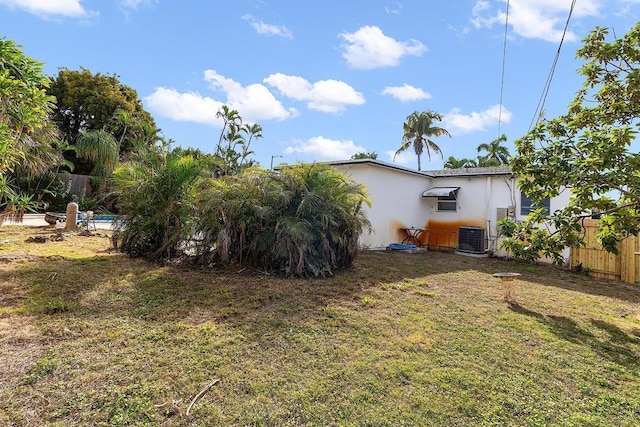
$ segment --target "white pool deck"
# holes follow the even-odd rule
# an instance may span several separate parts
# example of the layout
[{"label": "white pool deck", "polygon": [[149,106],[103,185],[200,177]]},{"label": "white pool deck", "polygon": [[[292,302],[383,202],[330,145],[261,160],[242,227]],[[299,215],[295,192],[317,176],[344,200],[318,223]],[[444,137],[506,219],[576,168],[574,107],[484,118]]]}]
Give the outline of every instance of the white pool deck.
[{"label": "white pool deck", "polygon": [[[53,231],[56,227],[60,227],[60,225],[52,225],[47,223],[44,219],[45,214],[25,214],[22,222],[16,222],[5,220],[2,226],[11,226],[16,225],[20,226],[41,227],[50,227]],[[95,229],[109,230],[113,229],[113,223],[109,221],[93,221],[90,225],[90,230],[92,230],[95,222]],[[62,223],[62,227],[64,227],[64,223]]]}]

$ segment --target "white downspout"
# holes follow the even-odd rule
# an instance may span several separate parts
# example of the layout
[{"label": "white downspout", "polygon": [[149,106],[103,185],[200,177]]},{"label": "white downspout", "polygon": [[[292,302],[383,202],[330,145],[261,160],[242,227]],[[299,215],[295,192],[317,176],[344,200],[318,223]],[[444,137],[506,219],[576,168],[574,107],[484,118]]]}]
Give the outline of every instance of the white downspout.
[{"label": "white downspout", "polygon": [[485,215],[487,227],[487,234],[488,248],[491,253],[494,253],[495,236],[493,236],[492,227],[491,215],[492,201],[493,203],[492,194],[492,176],[487,176],[486,181],[486,213]]}]

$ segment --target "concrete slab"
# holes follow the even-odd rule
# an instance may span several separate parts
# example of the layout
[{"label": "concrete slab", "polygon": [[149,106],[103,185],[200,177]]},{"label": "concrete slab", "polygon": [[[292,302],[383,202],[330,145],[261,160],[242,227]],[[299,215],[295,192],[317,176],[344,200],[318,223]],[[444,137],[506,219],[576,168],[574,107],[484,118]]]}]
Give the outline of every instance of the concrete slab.
[{"label": "concrete slab", "polygon": [[[3,225],[11,226],[13,225],[35,227],[49,227],[53,229],[57,227],[57,225],[51,225],[47,223],[44,219],[44,214],[25,214],[22,222],[17,222],[5,220]],[[96,229],[109,230],[113,229],[113,223],[104,221],[95,221],[95,225]],[[93,229],[93,224],[92,222],[90,229]],[[62,223],[64,228],[64,221],[63,223]]]}]

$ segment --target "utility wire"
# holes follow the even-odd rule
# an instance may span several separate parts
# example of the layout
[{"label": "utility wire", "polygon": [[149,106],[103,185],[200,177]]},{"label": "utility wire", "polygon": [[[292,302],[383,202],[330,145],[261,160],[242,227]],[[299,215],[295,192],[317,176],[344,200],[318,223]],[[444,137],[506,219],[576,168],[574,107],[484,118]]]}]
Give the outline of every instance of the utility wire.
[{"label": "utility wire", "polygon": [[544,105],[546,100],[555,71],[562,47],[574,8],[577,0],[573,0],[569,12],[558,48],[550,71],[544,88],[530,124],[528,132],[530,131],[534,125],[537,125],[543,114]]},{"label": "utility wire", "polygon": [[502,114],[503,106],[504,82],[506,61],[506,53],[508,30],[509,6],[510,5],[509,0],[507,0],[506,6],[505,23],[504,40],[503,47],[502,70],[501,74],[500,97],[499,109],[498,128],[498,135],[500,135]]}]

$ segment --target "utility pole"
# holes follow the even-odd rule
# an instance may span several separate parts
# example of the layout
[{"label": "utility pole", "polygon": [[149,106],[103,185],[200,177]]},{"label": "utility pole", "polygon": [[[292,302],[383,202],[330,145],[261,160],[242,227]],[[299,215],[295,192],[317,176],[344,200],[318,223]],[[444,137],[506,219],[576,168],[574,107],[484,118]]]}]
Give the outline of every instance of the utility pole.
[{"label": "utility pole", "polygon": [[284,156],[278,155],[271,155],[270,170],[273,170],[273,162],[274,158],[281,158]]}]

